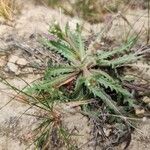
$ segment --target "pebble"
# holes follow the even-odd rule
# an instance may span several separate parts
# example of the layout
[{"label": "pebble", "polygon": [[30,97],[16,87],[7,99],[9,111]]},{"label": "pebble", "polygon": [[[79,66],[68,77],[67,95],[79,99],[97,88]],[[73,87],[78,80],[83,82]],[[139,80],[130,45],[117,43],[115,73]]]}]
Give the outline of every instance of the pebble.
[{"label": "pebble", "polygon": [[26,59],[22,58],[19,58],[19,57],[15,55],[11,55],[9,59],[9,62],[18,64],[19,65],[24,66],[28,63]]},{"label": "pebble", "polygon": [[145,112],[145,110],[144,109],[140,109],[139,108],[135,109],[135,111],[136,115],[141,116],[143,116]]},{"label": "pebble", "polygon": [[8,62],[7,65],[10,71],[14,72],[14,73],[18,71],[18,66],[11,62]]},{"label": "pebble", "polygon": [[0,67],[4,67],[6,65],[7,61],[6,60],[6,56],[2,56],[1,58],[0,56]]},{"label": "pebble", "polygon": [[22,58],[19,58],[16,63],[19,65],[24,66],[28,64],[26,63],[28,63],[26,59]]},{"label": "pebble", "polygon": [[9,59],[9,62],[14,63],[16,63],[19,58],[19,57],[15,55],[11,55]]},{"label": "pebble", "polygon": [[145,102],[147,104],[149,104],[150,102],[150,98],[147,96],[146,96],[142,99],[144,103]]}]

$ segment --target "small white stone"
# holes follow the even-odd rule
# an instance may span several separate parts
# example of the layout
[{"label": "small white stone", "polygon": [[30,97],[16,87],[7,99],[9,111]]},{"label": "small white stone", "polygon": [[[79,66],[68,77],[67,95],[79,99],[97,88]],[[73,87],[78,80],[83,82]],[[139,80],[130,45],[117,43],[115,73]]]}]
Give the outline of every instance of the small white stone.
[{"label": "small white stone", "polygon": [[41,64],[41,60],[37,59],[34,61],[39,64]]},{"label": "small white stone", "polygon": [[18,71],[18,66],[13,63],[9,62],[8,61],[7,65],[10,71],[14,72],[14,73]]},{"label": "small white stone", "polygon": [[143,122],[146,122],[147,120],[146,116],[145,118],[144,116],[142,119]]},{"label": "small white stone", "polygon": [[23,58],[19,58],[16,63],[19,65],[25,66],[28,62],[26,62],[28,61]]},{"label": "small white stone", "polygon": [[24,72],[33,72],[33,68],[25,68],[21,70]]},{"label": "small white stone", "polygon": [[103,46],[106,44],[103,42],[99,43]]},{"label": "small white stone", "polygon": [[1,58],[0,56],[0,67],[4,67],[5,66],[7,62],[6,61],[6,56],[2,56]]},{"label": "small white stone", "polygon": [[108,137],[110,134],[112,130],[111,129],[107,129],[105,128],[103,129],[106,136]]},{"label": "small white stone", "polygon": [[149,104],[150,102],[150,98],[147,96],[145,96],[142,100],[147,104]]},{"label": "small white stone", "polygon": [[11,55],[9,59],[9,62],[14,63],[16,63],[19,58],[19,57],[15,55]]},{"label": "small white stone", "polygon": [[14,73],[17,75],[18,75],[22,72],[19,70],[16,70],[18,71]]}]

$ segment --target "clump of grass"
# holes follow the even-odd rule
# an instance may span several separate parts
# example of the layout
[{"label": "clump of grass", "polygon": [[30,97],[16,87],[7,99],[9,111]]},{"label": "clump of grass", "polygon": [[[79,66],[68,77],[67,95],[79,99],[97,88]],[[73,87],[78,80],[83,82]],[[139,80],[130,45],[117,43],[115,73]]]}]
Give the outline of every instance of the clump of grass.
[{"label": "clump of grass", "polygon": [[14,12],[17,8],[17,6],[15,0],[0,0],[0,16],[7,20],[13,20],[13,16]]},{"label": "clump of grass", "polygon": [[35,141],[34,142],[37,149],[47,149],[52,148],[52,149],[57,147],[58,148],[65,146],[66,148],[71,150],[72,149],[75,147],[74,141],[71,138],[70,132],[64,127],[63,126],[61,120],[61,115],[53,109],[53,110],[46,108],[50,110],[44,111],[48,113],[45,113],[44,116],[35,116],[40,118],[39,121],[40,122],[39,125],[34,131],[36,135],[35,137]]}]

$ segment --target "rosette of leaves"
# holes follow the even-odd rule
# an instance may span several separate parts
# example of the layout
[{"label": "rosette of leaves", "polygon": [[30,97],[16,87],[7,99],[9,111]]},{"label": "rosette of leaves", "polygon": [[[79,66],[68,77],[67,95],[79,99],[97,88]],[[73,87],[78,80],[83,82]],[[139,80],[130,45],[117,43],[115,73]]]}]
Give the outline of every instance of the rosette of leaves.
[{"label": "rosette of leaves", "polygon": [[[122,66],[136,61],[141,57],[139,54],[132,51],[131,50],[136,41],[136,38],[130,38],[126,43],[122,44],[119,48],[109,51],[105,51],[101,50],[95,51],[86,47],[85,42],[81,34],[81,27],[77,24],[75,31],[71,31],[68,24],[66,26],[64,32],[57,23],[50,28],[50,29],[46,39],[43,40],[46,46],[50,47],[50,50],[62,57],[65,63],[59,64],[55,63],[47,69],[44,80],[32,88],[33,91],[42,91],[49,92],[52,96],[56,96],[56,99],[62,98],[62,96],[66,95],[66,89],[71,83],[72,87],[71,92],[66,96],[68,100],[87,99],[96,99],[99,101],[104,102],[109,109],[115,113],[120,114],[124,112],[118,107],[118,103],[126,104],[130,108],[134,106],[134,102],[132,94],[124,87],[121,79],[119,75],[118,71]],[[115,93],[115,97],[111,96]]]}]

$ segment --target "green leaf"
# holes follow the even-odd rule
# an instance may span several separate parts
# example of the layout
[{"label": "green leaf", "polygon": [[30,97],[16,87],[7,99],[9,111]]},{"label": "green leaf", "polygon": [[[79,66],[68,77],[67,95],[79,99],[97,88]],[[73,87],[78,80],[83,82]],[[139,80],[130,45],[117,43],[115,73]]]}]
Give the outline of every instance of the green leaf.
[{"label": "green leaf", "polygon": [[30,93],[31,94],[35,93],[40,94],[40,92],[44,91],[46,92],[53,93],[54,96],[54,93],[58,91],[58,86],[62,84],[63,83],[76,75],[76,73],[69,73],[67,74],[66,74],[54,77],[49,80],[45,80],[41,81],[38,83],[34,84],[30,87],[27,89]]},{"label": "green leaf", "polygon": [[123,65],[124,64],[131,63],[136,60],[140,58],[139,57],[134,55],[135,54],[128,54],[130,55],[125,55],[114,60],[112,60],[110,61],[110,65],[113,67],[117,67]]},{"label": "green leaf", "polygon": [[100,64],[98,65],[105,66],[112,66],[110,67],[115,68],[121,66],[125,64],[132,63],[142,57],[143,56],[137,56],[134,54],[128,54],[130,55],[125,55],[121,57],[115,58],[117,59],[109,60],[99,60],[96,62]]},{"label": "green leaf", "polygon": [[52,87],[56,87],[63,83],[64,82],[68,80],[72,77],[76,76],[77,73],[68,73],[70,74],[66,74],[58,76],[57,76],[53,78],[49,81],[47,81],[47,80],[42,83],[40,83],[41,88],[46,89],[44,88]]},{"label": "green leaf", "polygon": [[122,47],[115,50],[109,51],[108,52],[104,51],[103,51],[98,54],[98,58],[99,60],[106,59],[115,55],[116,54],[121,54],[125,51],[129,51],[134,44],[135,44],[136,40],[136,38],[131,38],[126,42],[128,43],[125,43]]},{"label": "green leaf", "polygon": [[83,86],[85,79],[81,76],[79,76],[76,81],[75,88],[74,87],[74,92],[72,93],[72,97],[75,98],[79,97],[77,98],[82,97],[83,97]]},{"label": "green leaf", "polygon": [[80,58],[81,62],[82,61],[85,55],[85,47],[81,34],[81,29],[77,24],[77,27],[76,32],[74,32],[70,31],[70,29],[68,25],[66,28],[66,33],[70,41],[71,42],[69,42],[74,50],[79,54]]},{"label": "green leaf", "polygon": [[115,82],[108,80],[102,76],[98,76],[100,77],[96,78],[98,82],[106,88],[110,88],[112,92],[114,89],[116,92],[121,94],[125,96],[131,97],[131,95],[126,89],[122,88],[122,86],[118,83],[114,81]]},{"label": "green leaf", "polygon": [[66,28],[66,32],[68,39],[68,41],[70,45],[77,53],[80,58],[81,62],[82,61],[85,55],[85,47],[81,34],[81,30],[78,30],[75,32],[70,31],[70,28],[68,27]]},{"label": "green leaf", "polygon": [[115,103],[110,97],[110,96],[106,94],[103,90],[104,89],[97,88],[99,87],[95,87],[89,86],[87,84],[88,89],[95,95],[93,96],[99,97],[108,107],[109,105],[109,108],[113,110],[116,114],[121,114],[121,113],[117,107]]},{"label": "green leaf", "polygon": [[71,63],[72,61],[72,63],[77,65],[79,63],[78,56],[73,52],[72,52],[71,48],[66,45],[63,44],[59,41],[55,42],[57,41],[45,41],[45,44],[51,48],[54,48],[52,50],[56,51],[58,53],[69,60]]},{"label": "green leaf", "polygon": [[82,62],[85,56],[85,46],[81,36],[80,30],[78,33],[78,40],[79,46],[80,58]]},{"label": "green leaf", "polygon": [[124,98],[124,103],[127,102],[128,102],[128,103],[130,107],[134,107],[134,104],[135,100],[131,98],[127,97]]},{"label": "green leaf", "polygon": [[106,88],[110,87],[109,88],[113,91],[114,90],[118,93],[120,93],[125,96],[131,97],[131,94],[125,89],[121,86],[121,82],[120,84],[119,81],[114,79],[107,73],[101,70],[93,70],[95,69],[92,70],[93,74],[93,78]]},{"label": "green leaf", "polygon": [[115,82],[115,80],[106,72],[99,69],[91,69],[91,73],[92,72],[94,76],[98,76],[96,75],[101,76],[102,75],[104,77],[108,80],[112,82]]},{"label": "green leaf", "polygon": [[67,73],[70,73],[76,71],[76,68],[72,66],[67,66],[63,65],[65,66],[54,66],[50,68],[47,69],[45,76],[49,78],[49,77],[53,77],[59,75]]}]

